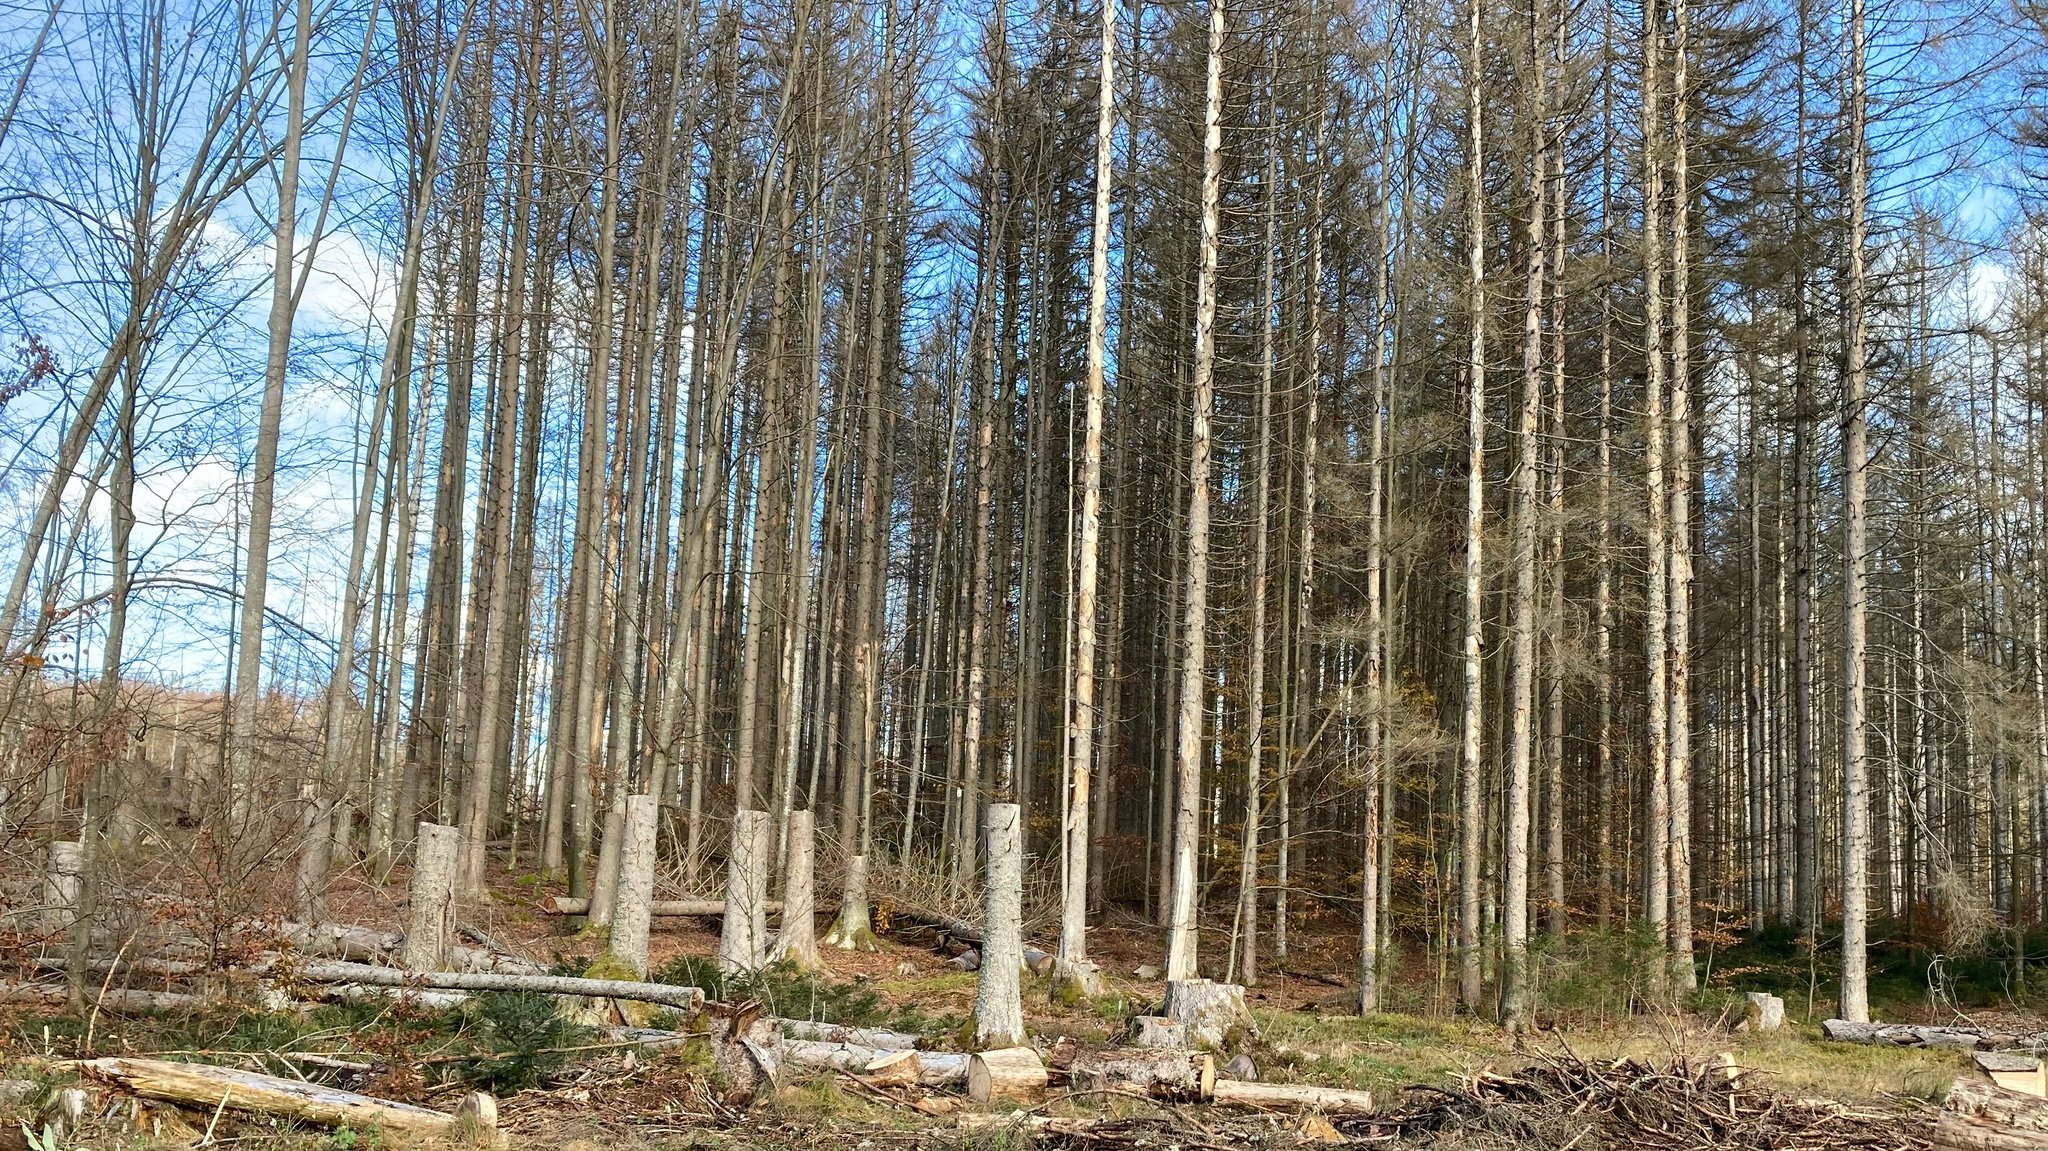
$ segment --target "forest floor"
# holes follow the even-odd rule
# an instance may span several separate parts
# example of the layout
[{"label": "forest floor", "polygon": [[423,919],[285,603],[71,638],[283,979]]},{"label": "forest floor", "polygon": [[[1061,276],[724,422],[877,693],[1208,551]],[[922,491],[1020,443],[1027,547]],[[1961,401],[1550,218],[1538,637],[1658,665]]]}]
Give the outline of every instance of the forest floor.
[{"label": "forest floor", "polygon": [[[1356,945],[1348,932],[1308,932],[1296,936],[1288,971],[1265,969],[1248,995],[1259,1033],[1243,1045],[1261,1080],[1371,1090],[1391,1117],[1376,1124],[1150,1102],[1053,1095],[1031,1129],[995,1122],[1003,1108],[978,1109],[948,1094],[883,1092],[844,1075],[797,1073],[750,1107],[722,1099],[701,1056],[628,1052],[561,1031],[519,1038],[520,1021],[355,1005],[281,1017],[230,1007],[203,1017],[75,1018],[56,1009],[0,1011],[0,1079],[34,1078],[39,1093],[1,1104],[0,1151],[28,1147],[23,1126],[58,1079],[48,1069],[75,1055],[170,1055],[231,1063],[275,1073],[319,1072],[278,1053],[339,1052],[378,1057],[378,1072],[337,1084],[387,1098],[442,1107],[480,1083],[499,1092],[510,1145],[564,1151],[660,1151],[667,1148],[800,1149],[1083,1147],[1088,1149],[1278,1147],[1346,1142],[1361,1146],[1632,1148],[1711,1146],[1925,1147],[1915,1134],[1969,1060],[1960,1052],[1827,1043],[1802,998],[1789,997],[1787,1026],[1765,1035],[1730,1026],[1732,1009],[1673,1016],[1559,1007],[1518,1038],[1489,1023],[1430,1010],[1442,972],[1409,972],[1389,990],[1397,1010],[1360,1018],[1346,972]],[[880,951],[824,950],[825,971],[808,976],[782,970],[712,992],[732,999],[753,996],[773,1015],[915,1031],[937,1047],[955,1047],[971,1013],[977,975],[951,968],[931,944],[891,931],[887,901],[879,906]],[[1159,963],[1159,932],[1133,917],[1117,917],[1090,932],[1110,993],[1069,1007],[1053,1003],[1045,980],[1026,976],[1027,1029],[1049,1044],[1064,1036],[1083,1045],[1115,1043],[1133,1015],[1155,1012],[1166,988],[1148,967]],[[1827,1131],[1740,1135],[1721,1117],[1678,1123],[1668,1114],[1593,1121],[1604,1076],[1629,1075],[1632,1093],[1675,1082],[1685,1100],[1724,1052],[1773,1123],[1796,1111]],[[465,919],[501,943],[566,972],[584,967],[600,949],[537,908],[542,891],[532,876],[502,874],[492,904]],[[661,918],[652,939],[651,978],[715,985],[716,921]],[[237,1123],[228,1115],[210,1141],[255,1143],[270,1151],[353,1151],[372,1142],[359,1134]],[[403,923],[403,886],[342,882],[333,897],[331,920],[393,930]],[[112,1118],[81,1129],[64,1149],[206,1145],[196,1129],[136,1131]],[[1201,940],[1205,956],[1228,954],[1228,920]],[[2048,1031],[2048,1023],[2008,1012],[1978,1022]],[[1927,1013],[1906,1002],[1879,1007],[1886,1019],[1924,1019]],[[1731,969],[1784,981],[1792,974],[1755,962]],[[1720,1004],[1735,1003],[1734,980],[1722,979]]]}]

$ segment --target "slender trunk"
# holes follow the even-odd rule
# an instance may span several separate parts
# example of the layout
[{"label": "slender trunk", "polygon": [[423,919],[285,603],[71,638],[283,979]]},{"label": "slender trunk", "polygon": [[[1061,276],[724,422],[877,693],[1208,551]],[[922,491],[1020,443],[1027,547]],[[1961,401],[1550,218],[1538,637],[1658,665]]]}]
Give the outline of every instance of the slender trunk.
[{"label": "slender trunk", "polygon": [[1192,418],[1188,452],[1189,484],[1187,555],[1179,708],[1176,733],[1174,847],[1166,977],[1169,981],[1193,979],[1197,973],[1197,854],[1201,792],[1201,742],[1205,680],[1210,498],[1210,421],[1214,398],[1216,284],[1220,219],[1222,81],[1224,36],[1224,0],[1211,0],[1209,14],[1200,261],[1197,290]]}]

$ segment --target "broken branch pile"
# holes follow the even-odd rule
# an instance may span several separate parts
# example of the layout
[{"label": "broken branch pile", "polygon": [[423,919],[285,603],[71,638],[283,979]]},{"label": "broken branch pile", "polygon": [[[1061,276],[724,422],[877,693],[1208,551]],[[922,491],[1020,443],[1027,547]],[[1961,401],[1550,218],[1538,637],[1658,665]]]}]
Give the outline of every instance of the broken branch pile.
[{"label": "broken branch pile", "polygon": [[1925,1151],[1933,1145],[1918,1122],[1896,1111],[1855,1109],[1832,1101],[1789,1098],[1754,1084],[1728,1061],[1704,1062],[1681,1058],[1665,1066],[1632,1059],[1589,1063],[1568,1052],[1546,1055],[1542,1061],[1513,1075],[1482,1073],[1453,1088],[1409,1087],[1396,1107],[1372,1117],[1338,1121],[1339,1128],[1352,1137],[1421,1139],[1454,1132],[1483,1132],[1520,1146],[1595,1145],[1645,1151],[1688,1151],[1705,1147],[1810,1148],[1832,1151]]}]

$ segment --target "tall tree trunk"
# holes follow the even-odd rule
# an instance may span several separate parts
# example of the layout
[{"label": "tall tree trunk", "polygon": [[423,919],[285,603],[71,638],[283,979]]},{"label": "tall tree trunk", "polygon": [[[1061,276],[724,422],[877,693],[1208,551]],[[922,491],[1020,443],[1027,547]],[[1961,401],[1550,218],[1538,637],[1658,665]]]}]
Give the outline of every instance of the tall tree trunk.
[{"label": "tall tree trunk", "polygon": [[1220,221],[1222,78],[1225,23],[1224,0],[1210,0],[1201,202],[1201,249],[1197,288],[1192,418],[1188,447],[1189,487],[1185,613],[1182,631],[1179,710],[1176,728],[1174,848],[1166,978],[1170,981],[1195,979],[1197,968],[1197,842],[1200,832],[1202,729],[1205,680],[1211,461],[1210,422],[1214,398],[1216,286]]},{"label": "tall tree trunk", "polygon": [[1843,764],[1842,951],[1840,1009],[1843,1018],[1860,1023],[1869,1020],[1866,952],[1869,836],[1869,804],[1866,753],[1866,620],[1865,553],[1867,529],[1866,363],[1865,236],[1867,157],[1865,149],[1866,117],[1864,0],[1850,0],[1847,123],[1848,176],[1846,214],[1848,228],[1843,308],[1847,330],[1844,360],[1843,466],[1844,505]]}]

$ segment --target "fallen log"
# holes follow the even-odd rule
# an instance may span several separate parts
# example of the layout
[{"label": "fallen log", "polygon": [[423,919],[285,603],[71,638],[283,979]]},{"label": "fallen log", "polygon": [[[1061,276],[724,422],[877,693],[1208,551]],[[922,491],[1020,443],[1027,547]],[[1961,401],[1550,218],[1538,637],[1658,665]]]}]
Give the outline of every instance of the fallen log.
[{"label": "fallen log", "polygon": [[852,1027],[804,1020],[780,1019],[778,1023],[784,1035],[794,1039],[844,1043],[885,1050],[910,1050],[920,1046],[921,1036],[879,1028]]},{"label": "fallen log", "polygon": [[[205,1006],[209,1000],[201,996],[174,992],[111,988],[102,991],[96,987],[89,987],[85,993],[86,1003],[107,1011],[122,1012],[161,1010],[195,1010]],[[67,989],[61,985],[5,980],[0,980],[0,1002],[61,1007],[69,1002]]]},{"label": "fallen log", "polygon": [[1157,1098],[1196,1101],[1211,1099],[1217,1079],[1214,1058],[1205,1051],[1116,1048],[1107,1050],[1078,1052],[1069,1069],[1070,1087],[1077,1091],[1096,1091],[1129,1088]]},{"label": "fallen log", "polygon": [[228,1108],[251,1113],[293,1118],[325,1126],[376,1130],[386,1138],[405,1143],[478,1137],[498,1145],[504,1140],[495,1129],[495,1100],[468,1100],[453,1114],[326,1087],[318,1084],[218,1066],[134,1058],[100,1058],[72,1064],[82,1075],[142,1097],[177,1102],[211,1109]]},{"label": "fallen log", "polygon": [[1374,1108],[1371,1094],[1367,1091],[1349,1090],[1294,1084],[1269,1083],[1219,1079],[1214,1082],[1213,1102],[1222,1105],[1266,1109],[1311,1109],[1331,1113],[1360,1114],[1371,1113]]},{"label": "fallen log", "polygon": [[[358,962],[387,963],[396,958],[404,943],[404,934],[342,924],[306,924],[287,922],[279,926],[277,936],[306,954]],[[545,974],[544,965],[493,949],[452,945],[447,948],[449,966],[462,971],[526,974]],[[264,963],[276,957],[267,954]]]},{"label": "fallen log", "polygon": [[[886,1065],[887,1058],[902,1053],[898,1050],[874,1048],[851,1043],[788,1039],[782,1043],[783,1062],[862,1075],[878,1064]],[[968,1080],[971,1057],[965,1054],[937,1052],[917,1052],[916,1082],[927,1087],[955,1087]]]},{"label": "fallen log", "polygon": [[978,1103],[985,1103],[995,1099],[1007,1099],[1033,1104],[1043,1097],[1048,1083],[1046,1068],[1034,1050],[1028,1047],[1011,1047],[977,1053],[969,1058],[967,1076],[969,1098]]},{"label": "fallen log", "polygon": [[469,992],[408,987],[369,985],[359,983],[317,984],[304,990],[317,999],[342,1002],[360,1002],[372,1000],[390,1001],[418,1008],[444,1010],[462,1005],[471,998]]},{"label": "fallen log", "polygon": [[1830,1040],[1887,1046],[1929,1047],[1985,1051],[2048,1045],[2048,1035],[2028,1035],[1994,1031],[1981,1028],[1900,1024],[1863,1023],[1831,1019],[1822,1023],[1823,1036]]},{"label": "fallen log", "polygon": [[355,983],[376,986],[439,990],[533,992],[656,1003],[689,1011],[701,1009],[705,998],[701,988],[643,982],[527,974],[410,971],[344,962],[317,962],[303,965],[294,973],[303,980],[320,983]]},{"label": "fallen log", "polygon": [[[651,914],[656,917],[687,917],[722,918],[725,913],[725,900],[655,900],[650,902]],[[542,913],[552,915],[586,915],[589,910],[589,899],[566,896],[547,896],[540,901],[538,908]],[[764,907],[769,914],[780,914],[783,904],[779,901],[768,901]]]},{"label": "fallen log", "polygon": [[1944,1100],[1943,1109],[1929,1138],[1935,1147],[1950,1151],[2048,1151],[2048,1100],[2006,1089],[1981,1080],[1957,1078]]}]

